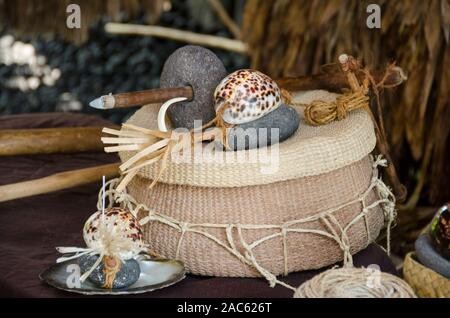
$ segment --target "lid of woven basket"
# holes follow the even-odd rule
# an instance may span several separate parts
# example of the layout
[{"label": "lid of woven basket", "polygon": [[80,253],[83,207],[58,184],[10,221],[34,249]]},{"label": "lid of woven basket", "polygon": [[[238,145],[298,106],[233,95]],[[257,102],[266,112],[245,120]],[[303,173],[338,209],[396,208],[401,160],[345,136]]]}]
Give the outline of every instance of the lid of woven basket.
[{"label": "lid of woven basket", "polygon": [[[170,162],[158,181],[163,183],[213,187],[228,187],[245,186],[271,183],[326,173],[340,168],[360,160],[374,150],[376,139],[373,125],[368,114],[362,110],[356,110],[352,112],[344,119],[327,125],[315,127],[306,124],[303,118],[303,107],[296,107],[301,119],[299,128],[295,134],[283,142],[264,149],[255,149],[231,152],[229,150],[225,161],[222,157],[217,160],[212,160],[200,162],[193,161],[187,162]],[[157,129],[157,118],[159,105],[148,105],[138,110],[126,123],[145,128]],[[332,101],[339,95],[320,90],[301,93],[295,96],[295,103],[307,104],[315,100]],[[138,174],[142,177],[153,180],[158,173],[160,163],[143,167]],[[135,152],[125,151],[119,153],[122,162],[128,160]],[[261,160],[242,162],[242,156],[243,152]]]}]

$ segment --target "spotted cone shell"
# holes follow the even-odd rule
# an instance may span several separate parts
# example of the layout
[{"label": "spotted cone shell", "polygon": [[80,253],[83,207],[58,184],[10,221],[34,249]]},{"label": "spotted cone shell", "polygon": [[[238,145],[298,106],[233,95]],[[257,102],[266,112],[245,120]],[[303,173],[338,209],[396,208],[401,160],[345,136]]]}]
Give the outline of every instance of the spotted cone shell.
[{"label": "spotted cone shell", "polygon": [[243,124],[257,119],[278,108],[282,104],[281,91],[277,84],[268,76],[258,71],[249,69],[244,69],[233,72],[223,79],[216,88],[214,94],[215,106],[216,114],[223,110],[222,118],[226,123],[233,124]]},{"label": "spotted cone shell", "polygon": [[83,237],[87,246],[91,248],[96,247],[100,247],[106,244],[104,234],[103,236],[100,229],[101,222],[104,222],[104,229],[110,233],[113,233],[109,239],[108,237],[109,243],[113,240],[120,246],[126,245],[128,249],[120,250],[118,254],[122,259],[129,259],[140,253],[144,248],[143,237],[143,233],[138,221],[132,213],[127,209],[116,207],[105,209],[105,217],[103,219],[101,211],[96,212],[89,217],[83,228]]}]

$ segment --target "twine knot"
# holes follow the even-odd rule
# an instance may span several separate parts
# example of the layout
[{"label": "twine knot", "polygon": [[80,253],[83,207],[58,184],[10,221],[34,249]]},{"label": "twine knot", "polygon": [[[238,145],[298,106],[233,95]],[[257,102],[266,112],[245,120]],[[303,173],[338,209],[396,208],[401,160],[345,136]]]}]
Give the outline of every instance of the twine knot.
[{"label": "twine knot", "polygon": [[373,164],[373,168],[377,168],[378,166],[385,167],[388,165],[387,159],[384,158],[383,155],[378,155],[376,156],[372,156]]},{"label": "twine knot", "polygon": [[311,125],[317,126],[327,124],[335,120],[341,120],[345,118],[350,111],[361,108],[368,107],[369,99],[364,90],[363,90],[351,93],[346,93],[337,97],[335,101],[329,102],[320,100],[316,100],[306,106],[304,113],[306,121]]},{"label": "twine knot", "polygon": [[181,222],[183,223],[180,223],[180,229],[182,233],[186,232],[189,228],[189,224],[185,222]]}]

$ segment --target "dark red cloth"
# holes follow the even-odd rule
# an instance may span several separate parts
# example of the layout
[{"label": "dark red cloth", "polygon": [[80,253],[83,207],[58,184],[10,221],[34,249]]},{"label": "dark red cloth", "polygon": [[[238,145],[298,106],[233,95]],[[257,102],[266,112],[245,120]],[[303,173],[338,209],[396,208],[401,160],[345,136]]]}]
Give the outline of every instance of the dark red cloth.
[{"label": "dark red cloth", "polygon": [[[7,297],[69,297],[78,295],[54,289],[39,280],[38,275],[54,262],[58,256],[54,246],[85,246],[82,237],[82,227],[85,221],[95,210],[97,196],[101,183],[97,183],[33,197],[0,203],[0,296]],[[292,297],[292,291],[283,287],[270,288],[265,279],[200,277],[190,275],[180,283],[164,289],[140,295],[140,297]],[[87,167],[118,161],[118,157],[112,154],[98,153],[80,153],[5,157],[0,157],[0,184],[8,184],[42,177],[58,172]],[[0,129],[29,128],[43,128],[69,126],[103,126],[109,123],[97,117],[77,114],[59,113],[31,114],[0,117]],[[373,244],[353,258],[356,266],[366,266],[377,263],[383,271],[396,274],[395,268],[387,255],[377,245]],[[321,271],[316,270],[291,274],[283,280],[296,287]]]}]

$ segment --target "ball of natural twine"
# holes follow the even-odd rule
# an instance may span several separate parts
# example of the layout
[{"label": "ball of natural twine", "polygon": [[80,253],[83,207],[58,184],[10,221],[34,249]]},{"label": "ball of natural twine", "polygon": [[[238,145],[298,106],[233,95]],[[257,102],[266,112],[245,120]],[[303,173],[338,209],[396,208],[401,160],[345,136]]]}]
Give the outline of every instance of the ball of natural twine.
[{"label": "ball of natural twine", "polygon": [[340,268],[338,269],[331,269],[315,276],[301,285],[294,294],[294,298],[417,298],[410,286],[403,280],[393,275],[368,268]]}]

